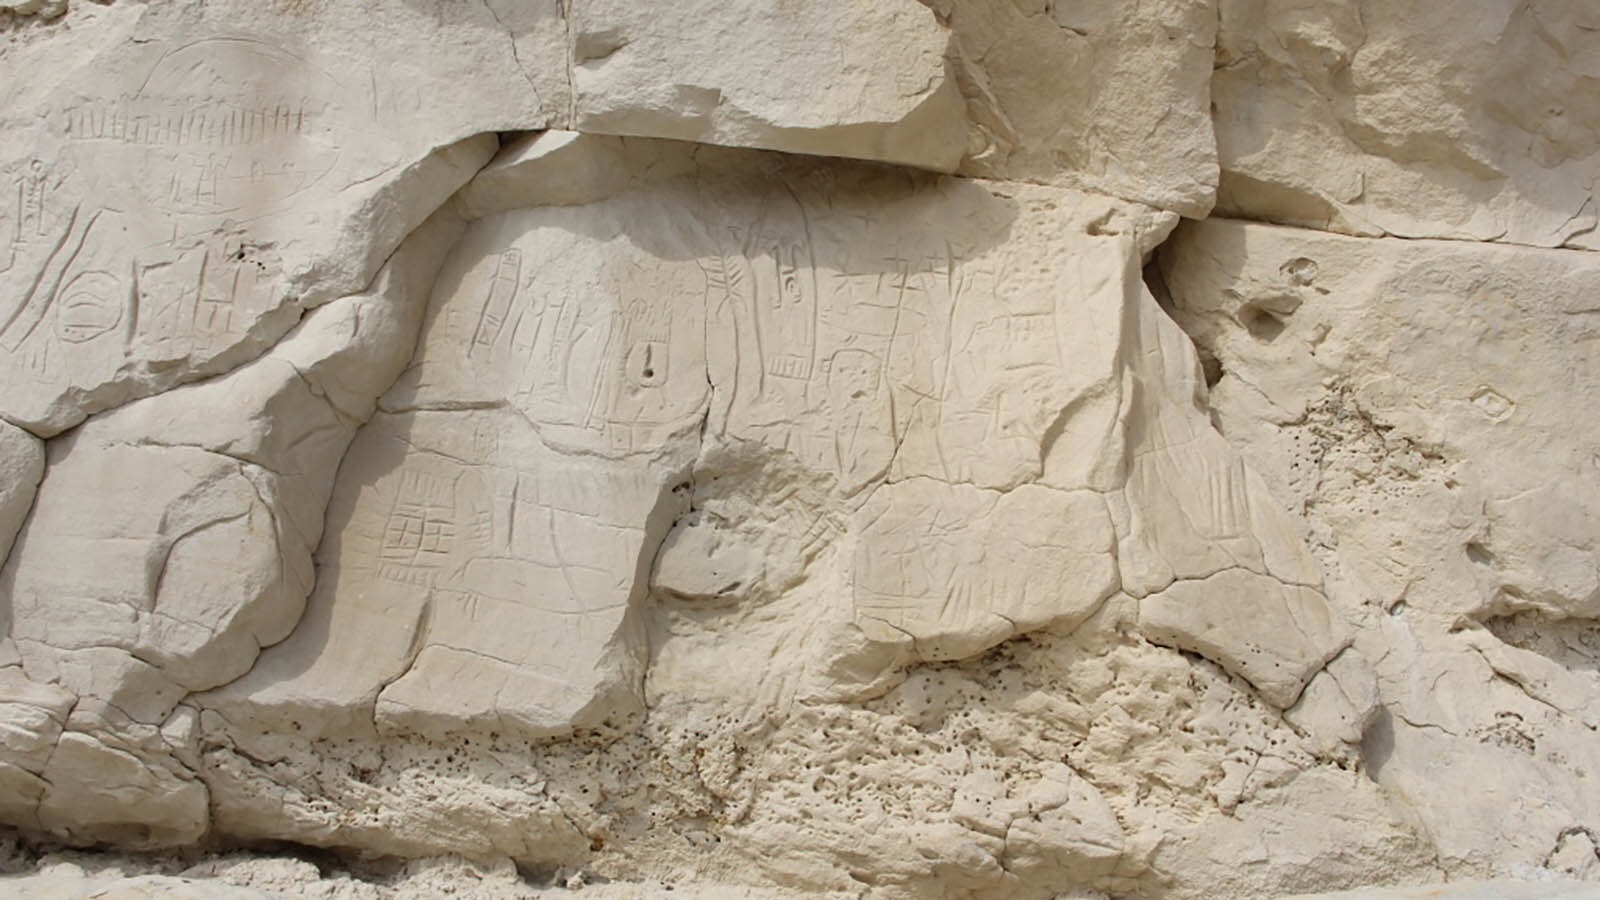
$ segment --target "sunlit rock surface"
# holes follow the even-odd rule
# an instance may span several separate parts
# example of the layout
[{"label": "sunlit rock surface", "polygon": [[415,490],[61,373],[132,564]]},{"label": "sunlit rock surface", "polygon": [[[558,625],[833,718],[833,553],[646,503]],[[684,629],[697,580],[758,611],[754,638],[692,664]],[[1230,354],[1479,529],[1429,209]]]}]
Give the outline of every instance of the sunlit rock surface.
[{"label": "sunlit rock surface", "polygon": [[[1599,270],[1594,243],[1599,19],[1577,0],[1435,8],[1421,2],[883,2],[870,4],[533,2],[0,2],[0,841],[0,866],[21,896],[527,896],[583,889],[600,897],[1273,897],[1361,889],[1397,898],[1441,881],[1459,897],[1571,897],[1600,876],[1600,553]],[[150,853],[97,871],[71,848]]]}]

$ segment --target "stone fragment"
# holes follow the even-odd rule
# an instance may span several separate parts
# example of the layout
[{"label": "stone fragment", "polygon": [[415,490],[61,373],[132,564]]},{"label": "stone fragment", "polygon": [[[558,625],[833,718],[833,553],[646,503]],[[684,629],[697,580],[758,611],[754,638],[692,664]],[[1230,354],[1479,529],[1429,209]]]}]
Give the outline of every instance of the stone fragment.
[{"label": "stone fragment", "polygon": [[1381,709],[1381,699],[1370,663],[1355,648],[1347,648],[1309,681],[1295,705],[1285,711],[1285,719],[1311,736],[1321,750],[1331,756],[1347,747],[1359,745]]},{"label": "stone fragment", "polygon": [[1049,878],[1083,882],[1110,873],[1126,848],[1126,836],[1115,814],[1100,792],[1066,765],[1048,766],[1042,778],[1018,798],[1023,805],[1004,832],[1007,869],[1020,873],[1050,872]]},{"label": "stone fragment", "polygon": [[0,749],[1,759],[37,772],[48,758],[50,749],[65,723],[75,698],[72,694],[58,687],[30,682],[17,665],[0,668],[0,698]]},{"label": "stone fragment", "polygon": [[1215,197],[1219,172],[1208,103],[1217,15],[1215,0],[1132,3],[1103,0],[1067,3],[1006,0],[924,0],[954,32],[953,64],[967,104],[970,146],[959,171],[973,176],[1046,182],[1129,199],[1197,218],[1208,213]]},{"label": "stone fragment", "polygon": [[751,543],[725,526],[719,518],[691,513],[679,519],[665,538],[656,557],[652,574],[652,586],[674,597],[690,601],[722,603],[748,594],[766,579],[766,565],[761,555]]},{"label": "stone fragment", "polygon": [[1222,175],[1218,207],[1224,214],[1358,234],[1453,238],[1600,249],[1594,188],[1600,169],[1600,107],[1588,101],[1600,87],[1600,30],[1587,0],[1549,0],[1511,5],[1492,0],[1443,6],[1425,0],[1276,3],[1259,0],[1223,0],[1212,91]]},{"label": "stone fragment", "polygon": [[1295,526],[1200,409],[1205,386],[1196,352],[1182,332],[1145,294],[1146,301],[1135,307],[1137,326],[1126,339],[1132,352],[1125,391],[1134,407],[1126,417],[1128,459],[1125,490],[1114,498],[1122,589],[1140,599],[1139,623],[1148,639],[1202,654],[1258,687],[1268,701],[1282,708],[1293,704],[1306,682],[1349,643],[1349,631],[1320,588],[1320,575]]},{"label": "stone fragment", "polygon": [[943,171],[955,170],[967,143],[963,101],[944,60],[951,35],[926,8],[911,0],[835,6],[765,2],[732,6],[712,0],[689,0],[664,16],[659,9],[618,0],[577,0],[569,5],[574,129],[585,132],[644,136],[889,162]]},{"label": "stone fragment", "polygon": [[[1197,840],[1164,843],[1156,852],[1157,863],[1163,870],[1175,872],[1215,871],[1214,890],[1225,896],[1282,897],[1282,892],[1358,886],[1384,880],[1402,880],[1392,873],[1408,871],[1416,873],[1415,880],[1424,880],[1432,859],[1429,845],[1410,818],[1409,810],[1361,774],[1328,765],[1295,765],[1258,795],[1226,813],[1214,812],[1197,824]],[[1260,759],[1257,767],[1271,766],[1271,756]],[[1281,860],[1286,868],[1274,871],[1273,866]]]},{"label": "stone fragment", "polygon": [[[309,567],[285,566],[286,554],[262,470],[194,448],[99,447],[72,439],[55,445],[39,506],[3,575],[13,636],[28,661],[36,644],[69,651],[111,646],[153,661],[176,682],[192,689],[209,687],[247,670],[258,644],[281,639],[296,619],[299,599],[311,587]],[[97,560],[92,568],[73,563],[85,557]]]}]

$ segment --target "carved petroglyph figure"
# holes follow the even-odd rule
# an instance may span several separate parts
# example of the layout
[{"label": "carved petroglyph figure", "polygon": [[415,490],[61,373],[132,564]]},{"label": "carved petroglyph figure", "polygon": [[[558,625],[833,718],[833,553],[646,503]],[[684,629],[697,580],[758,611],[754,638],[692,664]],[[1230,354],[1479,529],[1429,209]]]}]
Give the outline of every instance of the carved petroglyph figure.
[{"label": "carved petroglyph figure", "polygon": [[120,152],[138,152],[152,177],[140,184],[140,197],[160,209],[187,214],[241,213],[254,218],[309,189],[337,166],[342,141],[336,131],[343,113],[339,103],[351,94],[313,62],[272,43],[240,35],[202,39],[173,48],[156,61],[133,93],[79,105],[66,112],[64,129],[71,145],[112,145]]}]

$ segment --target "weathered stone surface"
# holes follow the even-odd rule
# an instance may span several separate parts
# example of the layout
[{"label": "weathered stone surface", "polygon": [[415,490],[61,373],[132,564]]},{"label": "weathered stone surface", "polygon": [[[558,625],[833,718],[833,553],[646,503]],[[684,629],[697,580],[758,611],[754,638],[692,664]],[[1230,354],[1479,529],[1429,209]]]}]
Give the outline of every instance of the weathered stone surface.
[{"label": "weathered stone surface", "polygon": [[1595,189],[1600,170],[1600,108],[1593,103],[1600,77],[1600,12],[1583,0],[1438,5],[1427,0],[1275,3],[1258,0],[1223,0],[1212,93],[1222,174],[1219,212],[1354,234],[1494,240],[1536,245],[1598,248]]},{"label": "weathered stone surface", "polygon": [[[1444,242],[1353,238],[1264,225],[1215,220],[1181,228],[1161,259],[1176,314],[1211,360],[1211,401],[1222,431],[1305,522],[1340,607],[1366,610],[1355,647],[1370,664],[1381,710],[1362,744],[1366,764],[1381,786],[1405,796],[1450,870],[1514,873],[1523,866],[1592,876],[1581,829],[1597,812],[1587,784],[1596,721],[1593,637],[1600,564],[1594,553],[1594,463],[1600,440],[1574,404],[1595,391],[1600,369],[1578,348],[1593,340],[1592,308],[1600,267],[1591,253]],[[1349,664],[1344,678],[1366,679]]]},{"label": "weathered stone surface", "polygon": [[969,123],[968,156],[959,171],[976,176],[1041,181],[1125,198],[1196,217],[1209,213],[1217,192],[1217,151],[1208,104],[1217,14],[1214,0],[1172,0],[1132,3],[1109,0],[1063,3],[1029,0],[924,0],[954,32],[953,63],[966,100]]},{"label": "weathered stone surface", "polygon": [[4,560],[31,507],[36,490],[44,471],[44,446],[42,441],[27,432],[0,420],[0,561]]},{"label": "weathered stone surface", "polygon": [[[1595,18],[1576,0],[1429,7],[1418,0],[1151,0],[624,4],[614,0],[102,3],[0,0],[0,831],[0,872],[41,867],[49,890],[166,890],[112,876],[181,873],[291,895],[369,897],[692,894],[863,898],[1240,897],[1485,878],[1599,880],[1600,447],[1584,401],[1600,387],[1595,341]],[[92,864],[92,846],[182,853]]]},{"label": "weathered stone surface", "polygon": [[1283,585],[1266,576],[1239,569],[1229,569],[1204,579],[1179,581],[1141,603],[1140,626],[1151,640],[1205,655],[1260,688],[1265,698],[1282,708],[1293,704],[1305,683],[1344,647],[1343,636],[1319,591],[1299,585]]},{"label": "weathered stone surface", "polygon": [[[542,125],[549,120],[538,90],[488,93],[469,88],[455,75],[493,60],[514,70],[512,43],[486,6],[466,7],[439,21],[397,1],[378,14],[382,35],[371,35],[369,17],[345,6],[296,7],[289,16],[252,4],[79,6],[66,27],[39,32],[39,39],[8,48],[7,71],[51,71],[51,78],[7,78],[0,95],[7,122],[0,144],[0,183],[6,186],[0,226],[0,377],[15,388],[0,394],[0,416],[48,436],[78,423],[85,415],[238,365],[270,347],[308,309],[362,289],[402,239],[471,176],[494,149],[484,130]],[[347,51],[353,40],[383,42],[399,69]]]},{"label": "weathered stone surface", "polygon": [[644,136],[884,161],[944,171],[954,170],[966,146],[965,110],[957,86],[947,71],[945,58],[950,36],[927,9],[912,0],[836,6],[766,2],[733,5],[707,0],[688,0],[665,16],[657,9],[620,0],[579,0],[569,4],[574,127],[580,131]]},{"label": "weathered stone surface", "polygon": [[[204,833],[207,815],[203,789],[188,776],[176,776],[201,793],[177,811],[144,795],[167,792],[162,758],[172,751],[160,740],[149,746],[105,747],[92,732],[102,726],[138,745],[166,720],[185,693],[221,685],[249,671],[260,648],[283,640],[296,625],[313,581],[310,553],[318,541],[334,472],[349,440],[402,365],[420,322],[427,286],[452,233],[448,220],[426,224],[391,260],[369,293],[341,299],[313,312],[266,356],[216,380],[183,387],[124,407],[50,443],[52,458],[33,514],[0,576],[0,612],[30,680],[63,687],[80,700],[75,713],[93,716],[86,734],[72,734],[73,754],[53,753],[39,816],[46,825],[81,837],[102,823],[148,823],[153,843],[180,843]],[[155,780],[131,793],[117,789],[116,778],[145,766]],[[82,785],[98,765],[113,773],[91,790]]]},{"label": "weathered stone surface", "polygon": [[1075,627],[1118,587],[1112,550],[1115,538],[1103,497],[1091,490],[1065,491],[1029,484],[1003,493],[921,477],[884,486],[859,510],[852,580],[857,624],[870,641],[889,644],[908,642],[918,659],[961,659],[1010,637],[1050,625]]},{"label": "weathered stone surface", "polygon": [[153,875],[145,875],[127,878],[86,876],[80,871],[76,873],[55,872],[27,877],[0,877],[0,886],[9,896],[25,900],[273,900],[284,895],[266,893],[248,888],[201,880]]},{"label": "weathered stone surface", "polygon": [[1347,560],[1387,606],[1399,601],[1440,614],[1482,617],[1534,610],[1554,616],[1600,617],[1600,559],[1595,552],[1600,483],[1594,476],[1600,436],[1573,416],[1573,401],[1600,391],[1600,367],[1570,349],[1594,341],[1600,321],[1591,311],[1600,281],[1600,259],[1582,252],[1522,250],[1447,242],[1374,241],[1217,220],[1181,230],[1162,260],[1180,319],[1217,360],[1221,374],[1210,393],[1224,432],[1237,443],[1263,444],[1258,466],[1274,490],[1339,531],[1339,545],[1364,548]]},{"label": "weathered stone surface", "polygon": [[[1105,233],[990,248],[979,238],[988,222],[1125,215],[1103,201],[1053,192],[1071,211],[1052,214],[1044,193],[1019,201],[971,186],[727,154],[731,172],[696,175],[659,170],[595,204],[507,213],[477,223],[442,274],[416,358],[345,462],[328,545],[307,625],[249,676],[207,701],[232,719],[295,724],[309,735],[347,733],[372,716],[380,728],[442,735],[463,726],[553,736],[634,711],[644,648],[635,619],[652,571],[667,594],[757,603],[798,578],[822,548],[855,531],[855,612],[834,626],[925,659],[963,658],[1023,631],[1081,622],[1117,585],[1106,502],[1092,490],[1038,486],[998,492],[1041,477],[1048,433],[1076,397],[1114,382],[1114,348],[1099,349],[1093,303],[1076,312],[1068,300],[1088,289],[1113,323],[1130,287],[1117,279],[1135,244]],[[752,521],[733,507],[740,473],[667,537],[666,528],[695,502],[696,484],[721,477],[716,446],[742,447],[793,461],[825,487],[784,512],[812,525],[751,542]],[[874,246],[860,231],[865,219],[931,206],[969,211],[968,242],[915,233]],[[1099,249],[1111,265],[1062,279],[1023,274],[1040,251],[1067,240]],[[529,184],[561,158],[517,152],[484,176],[504,189]],[[929,515],[993,522],[946,538],[966,559],[926,544]],[[739,557],[742,575],[696,587],[694,553]],[[1003,351],[1016,360],[1005,372],[986,373],[978,359]],[[978,453],[961,449],[974,425],[989,446]],[[1020,522],[1051,519],[1055,530],[1018,532]],[[992,569],[1003,581],[960,584]],[[1011,310],[984,304],[999,291]],[[944,397],[919,409],[915,396]]]}]

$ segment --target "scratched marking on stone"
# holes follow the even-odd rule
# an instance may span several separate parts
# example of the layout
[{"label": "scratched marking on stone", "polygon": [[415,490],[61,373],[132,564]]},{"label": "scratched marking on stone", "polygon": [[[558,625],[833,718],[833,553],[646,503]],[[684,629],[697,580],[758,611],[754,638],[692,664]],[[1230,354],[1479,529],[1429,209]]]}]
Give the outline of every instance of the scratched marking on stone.
[{"label": "scratched marking on stone", "polygon": [[152,176],[138,188],[146,200],[163,209],[182,214],[259,213],[310,188],[328,175],[338,162],[342,147],[334,131],[340,115],[339,86],[313,63],[275,44],[247,37],[215,37],[180,45],[160,57],[131,96],[85,101],[65,113],[64,131],[74,144],[87,148],[117,146],[145,153],[143,167]]}]

